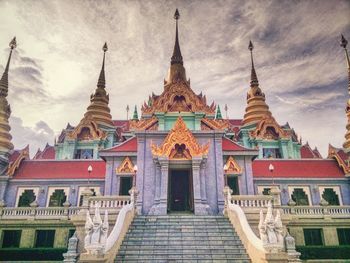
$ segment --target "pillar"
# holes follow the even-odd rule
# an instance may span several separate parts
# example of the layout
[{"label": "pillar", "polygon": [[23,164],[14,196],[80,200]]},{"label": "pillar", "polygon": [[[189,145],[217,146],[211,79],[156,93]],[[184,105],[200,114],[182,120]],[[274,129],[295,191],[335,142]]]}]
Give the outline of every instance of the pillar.
[{"label": "pillar", "polygon": [[162,157],[164,158],[159,157],[160,171],[161,171],[160,176],[160,192],[159,205],[159,209],[158,214],[162,215],[166,215],[167,213],[168,192],[168,188],[169,168],[169,161],[167,157]]}]

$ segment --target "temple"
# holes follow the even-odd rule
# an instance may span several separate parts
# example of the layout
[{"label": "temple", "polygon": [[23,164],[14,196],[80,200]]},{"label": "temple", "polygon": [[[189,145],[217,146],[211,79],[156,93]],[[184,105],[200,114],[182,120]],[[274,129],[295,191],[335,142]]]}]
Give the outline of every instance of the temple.
[{"label": "temple", "polygon": [[[30,140],[24,149],[14,150],[9,122],[11,112],[7,97],[12,82],[8,78],[12,53],[16,45],[16,37],[10,43],[10,52],[0,85],[0,258],[22,261],[26,254],[13,252],[26,251],[37,258],[42,248],[52,248],[52,252],[41,260],[63,259],[67,262],[126,262],[130,260],[134,262],[185,262],[189,260],[220,262],[300,262],[300,253],[302,259],[312,259],[311,247],[317,246],[316,255],[327,260],[327,247],[342,252],[342,247],[350,245],[350,98],[346,106],[347,123],[344,147],[329,146],[328,156],[324,159],[317,149],[302,143],[300,137],[289,124],[279,124],[273,116],[273,110],[269,107],[254,64],[254,44],[249,40],[248,49],[251,59],[247,63],[247,72],[251,67],[251,77],[247,87],[244,117],[236,119],[223,118],[219,105],[214,102],[208,104],[206,95],[194,91],[185,69],[185,60],[181,52],[179,35],[180,25],[180,12],[175,10],[175,43],[162,93],[156,96],[152,91],[138,114],[136,106],[131,119],[113,120],[109,106],[108,77],[104,73],[108,63],[107,42],[103,46],[102,65],[95,91],[91,95],[85,113],[75,126],[68,123],[59,135],[54,145],[47,144],[44,149],[39,149],[33,157],[29,156]],[[169,241],[171,228],[184,233],[177,240],[190,251],[195,244],[197,253],[171,246],[170,241],[167,248],[156,247],[158,240],[152,229],[163,229],[168,226]],[[211,240],[210,235],[219,237],[218,250],[209,250],[195,238],[195,233],[204,229],[219,229],[225,225],[226,230],[217,232],[206,231],[200,238]],[[131,238],[138,233],[136,229],[148,225],[142,230],[147,237],[154,235],[154,247],[147,248]],[[342,36],[341,45],[345,52],[350,83],[350,65],[346,39]],[[220,244],[230,246],[231,252],[220,248]],[[240,241],[240,246],[233,242],[230,235]],[[337,257],[328,253],[328,260]],[[350,254],[344,252],[345,258],[350,258]],[[187,245],[185,237],[192,242]],[[196,230],[196,224],[203,227]]]}]

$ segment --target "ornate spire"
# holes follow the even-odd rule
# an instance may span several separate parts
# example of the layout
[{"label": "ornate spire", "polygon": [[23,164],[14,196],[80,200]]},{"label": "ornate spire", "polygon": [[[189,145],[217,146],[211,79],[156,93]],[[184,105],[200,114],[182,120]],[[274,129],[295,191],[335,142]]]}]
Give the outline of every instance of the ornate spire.
[{"label": "ornate spire", "polygon": [[105,74],[104,70],[105,62],[105,54],[108,49],[106,41],[105,43],[102,50],[104,51],[103,58],[102,66],[98,81],[97,86],[97,87],[104,88],[105,88]]},{"label": "ornate spire", "polygon": [[183,65],[183,59],[181,53],[178,37],[178,21],[180,17],[180,15],[178,10],[177,8],[174,15],[174,19],[176,20],[176,30],[175,43],[172,57],[171,58],[171,64],[179,64]]},{"label": "ornate spire", "polygon": [[265,95],[260,88],[257,76],[254,65],[253,56],[253,51],[252,53],[254,47],[251,41],[249,41],[248,49],[250,50],[252,67],[251,71],[251,75],[250,88],[247,94],[247,105],[243,121],[243,125],[247,125],[257,123],[266,117],[271,117],[272,115],[270,111],[268,106],[265,101]]},{"label": "ornate spire", "polygon": [[[345,135],[345,142],[343,143],[343,147],[346,152],[350,152],[350,99],[348,99],[346,109],[347,120],[347,124],[346,127],[347,131]],[[349,81],[348,84],[348,90],[350,96],[350,64],[348,52],[347,47],[348,41],[343,37],[345,36],[341,35],[341,39],[340,46],[344,48],[347,64]]]},{"label": "ornate spire", "polygon": [[176,22],[176,28],[175,41],[173,53],[171,59],[171,65],[169,70],[168,75],[165,81],[165,85],[171,83],[173,83],[181,81],[186,81],[186,74],[185,69],[183,66],[183,57],[182,57],[179,43],[178,30],[178,21],[180,17],[180,15],[178,9],[176,9],[174,16],[174,18]]},{"label": "ornate spire", "polygon": [[217,107],[217,110],[215,119],[221,119],[219,120],[223,119],[222,116],[219,104]]},{"label": "ornate spire", "polygon": [[136,121],[140,119],[138,117],[137,106],[135,105],[134,111],[133,115],[132,120],[136,120]]},{"label": "ornate spire", "polygon": [[[3,159],[7,160],[9,153],[13,148],[13,144],[11,142],[12,137],[10,133],[11,128],[9,124],[8,120],[10,116],[11,112],[10,106],[6,98],[8,94],[8,73],[13,49],[17,47],[16,40],[15,36],[9,44],[11,50],[8,59],[5,69],[0,81],[0,155]],[[0,162],[0,169],[4,165]]]},{"label": "ornate spire", "polygon": [[259,84],[257,76],[254,65],[253,55],[253,51],[254,47],[252,42],[250,40],[249,42],[248,49],[250,50],[251,58],[251,62],[252,66],[251,71],[251,78],[250,85],[253,86],[258,86]]},{"label": "ornate spire", "polygon": [[102,66],[97,85],[95,92],[91,95],[90,99],[90,103],[84,116],[85,117],[90,116],[99,124],[106,124],[110,126],[114,126],[110,112],[110,109],[108,105],[109,101],[109,96],[106,91],[105,86],[105,74],[104,70],[105,62],[105,54],[108,49],[106,42],[102,49],[104,53],[103,58]]},{"label": "ornate spire", "polygon": [[16,37],[14,37],[9,44],[11,50],[10,51],[10,52],[6,66],[3,74],[0,80],[0,96],[2,96],[7,97],[8,93],[8,74],[10,62],[12,54],[13,49],[16,48],[17,44],[16,41]]}]

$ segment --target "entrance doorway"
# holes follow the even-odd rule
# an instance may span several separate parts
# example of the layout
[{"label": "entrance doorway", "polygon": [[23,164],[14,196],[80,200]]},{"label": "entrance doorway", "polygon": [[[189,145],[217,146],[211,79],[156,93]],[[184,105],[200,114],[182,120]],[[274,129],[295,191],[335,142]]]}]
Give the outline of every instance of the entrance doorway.
[{"label": "entrance doorway", "polygon": [[170,170],[169,179],[169,186],[168,207],[168,211],[180,212],[189,211],[193,211],[193,192],[192,175],[190,170],[179,169]]}]

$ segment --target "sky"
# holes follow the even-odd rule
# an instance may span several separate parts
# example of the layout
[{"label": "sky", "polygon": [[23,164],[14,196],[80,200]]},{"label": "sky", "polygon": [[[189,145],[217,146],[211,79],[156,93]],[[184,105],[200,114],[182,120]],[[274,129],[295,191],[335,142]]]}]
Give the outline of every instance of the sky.
[{"label": "sky", "polygon": [[169,67],[174,42],[175,22],[173,15],[176,7],[180,10],[179,33],[181,50],[187,74],[191,81],[191,87],[197,94],[202,91],[207,97],[209,104],[213,101],[220,105],[224,115],[224,104],[228,105],[228,118],[243,118],[250,77],[250,55],[247,47],[250,39],[254,45],[254,61],[261,89],[265,92],[267,102],[274,117],[281,125],[288,122],[302,138],[304,143],[308,141],[312,148],[317,146],[325,158],[329,143],[340,148],[344,140],[346,120],[345,109],[347,98],[348,76],[344,52],[339,44],[341,32],[350,42],[350,1],[333,0],[301,1],[216,1],[208,0],[188,1],[154,1],[140,0],[118,1],[40,0],[34,1],[22,0],[0,1],[0,71],[2,75],[9,51],[8,44],[13,36],[17,37],[18,46],[13,55],[9,76],[9,100],[12,111],[10,122],[14,146],[18,149],[30,144],[32,155],[39,147],[43,148],[47,142],[52,145],[55,138],[67,124],[77,125],[89,104],[89,98],[95,89],[101,67],[104,41],[108,43],[109,50],[106,54],[106,88],[110,95],[110,106],[113,119],[126,119],[126,105],[140,107],[152,92],[159,95],[163,89],[163,81]]}]

